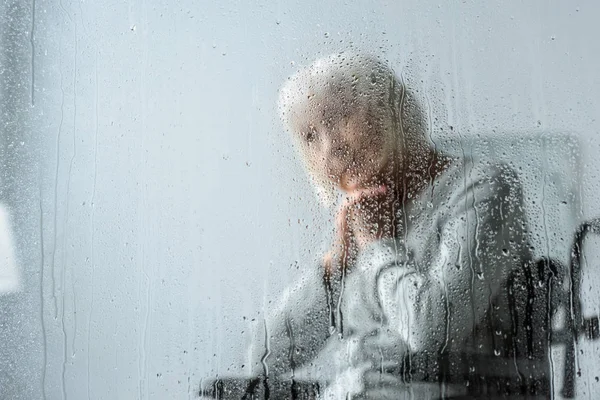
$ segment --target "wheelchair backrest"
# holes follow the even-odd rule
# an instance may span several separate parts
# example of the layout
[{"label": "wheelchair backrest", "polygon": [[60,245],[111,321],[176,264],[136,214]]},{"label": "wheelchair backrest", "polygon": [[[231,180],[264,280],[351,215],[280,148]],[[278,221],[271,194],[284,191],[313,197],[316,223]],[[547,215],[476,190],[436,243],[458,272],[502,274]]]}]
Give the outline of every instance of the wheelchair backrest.
[{"label": "wheelchair backrest", "polygon": [[508,133],[504,134],[462,136],[440,138],[436,143],[442,150],[459,157],[467,156],[482,162],[502,162],[512,167],[521,179],[525,201],[526,214],[529,222],[530,238],[535,259],[552,258],[568,265],[570,248],[574,232],[582,219],[580,209],[581,205],[580,194],[581,175],[579,142],[574,136],[560,133],[517,134]]}]

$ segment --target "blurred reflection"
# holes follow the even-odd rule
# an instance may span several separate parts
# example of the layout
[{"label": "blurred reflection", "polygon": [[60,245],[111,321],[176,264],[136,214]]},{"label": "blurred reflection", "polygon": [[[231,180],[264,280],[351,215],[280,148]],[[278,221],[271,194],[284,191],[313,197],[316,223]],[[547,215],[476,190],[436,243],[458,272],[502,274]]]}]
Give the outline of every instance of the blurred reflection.
[{"label": "blurred reflection", "polygon": [[385,399],[496,395],[537,395],[545,399],[549,393],[546,297],[543,287],[534,292],[535,282],[545,277],[543,269],[533,272],[520,181],[508,166],[452,157],[436,150],[427,136],[419,106],[392,70],[384,63],[367,55],[342,53],[320,59],[288,79],[280,90],[279,110],[323,202],[330,206],[340,194],[334,243],[319,265],[306,268],[304,279],[286,291],[281,301],[260,325],[244,368],[251,380],[221,380],[206,390],[225,398],[266,398]]}]

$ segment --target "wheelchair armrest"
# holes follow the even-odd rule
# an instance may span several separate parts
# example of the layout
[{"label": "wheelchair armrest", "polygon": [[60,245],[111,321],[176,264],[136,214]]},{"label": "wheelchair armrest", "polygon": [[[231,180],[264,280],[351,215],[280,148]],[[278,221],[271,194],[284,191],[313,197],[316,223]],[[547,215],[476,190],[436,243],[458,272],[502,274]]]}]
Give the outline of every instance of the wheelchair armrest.
[{"label": "wheelchair armrest", "polygon": [[569,273],[570,287],[568,293],[567,326],[563,330],[556,332],[552,332],[553,342],[561,342],[566,344],[566,353],[564,377],[562,395],[567,398],[571,398],[575,396],[575,348],[576,344],[579,340],[579,336],[584,335],[589,340],[595,340],[600,339],[600,327],[598,315],[590,318],[584,318],[582,314],[581,292],[580,294],[581,282],[582,254],[585,239],[591,234],[600,234],[600,218],[595,218],[581,224],[575,233],[571,254],[571,263]]},{"label": "wheelchair armrest", "polygon": [[594,317],[584,319],[583,329],[585,333],[588,340],[596,340],[600,338],[600,331],[599,316],[592,316]]},{"label": "wheelchair armrest", "polygon": [[318,382],[286,380],[279,380],[260,376],[253,378],[240,378],[226,377],[204,381],[199,392],[200,397],[207,399],[235,400],[279,399],[290,398],[298,400],[312,400],[317,399],[321,389]]},{"label": "wheelchair armrest", "polygon": [[587,336],[591,339],[596,339],[600,337],[598,334],[598,317],[594,317],[590,319],[584,319],[582,315],[581,295],[580,291],[581,283],[582,253],[585,239],[591,234],[600,234],[600,218],[596,218],[582,223],[576,231],[571,253],[570,283],[571,287],[570,300],[571,320],[572,328],[577,335],[584,333],[589,333]]}]

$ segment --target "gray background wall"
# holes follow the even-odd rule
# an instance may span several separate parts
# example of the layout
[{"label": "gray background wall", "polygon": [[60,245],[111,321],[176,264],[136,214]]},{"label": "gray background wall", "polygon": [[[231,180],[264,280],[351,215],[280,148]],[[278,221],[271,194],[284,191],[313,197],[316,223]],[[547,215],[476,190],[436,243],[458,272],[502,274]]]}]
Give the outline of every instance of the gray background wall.
[{"label": "gray background wall", "polygon": [[[546,212],[534,223],[550,232],[542,240],[556,257],[566,257],[570,231],[578,221],[600,214],[597,155],[600,148],[600,53],[598,16],[600,7],[595,1],[390,1],[322,2],[313,0],[264,2],[154,1],[102,2],[37,0],[33,3],[10,0],[0,3],[1,197],[12,211],[24,291],[0,297],[0,398],[27,399],[193,398],[202,378],[236,371],[253,319],[273,301],[270,294],[293,280],[301,269],[316,261],[327,242],[329,212],[319,206],[274,110],[277,88],[286,76],[321,55],[349,47],[379,54],[394,66],[422,101],[430,121],[433,139],[442,138],[450,125],[464,138],[506,137],[508,156],[527,153],[511,151],[507,136],[572,134],[582,151],[557,142],[555,148],[531,156],[550,170],[535,182],[547,185]],[[584,399],[600,392],[597,344],[584,344],[578,392]],[[599,312],[598,277],[590,276],[585,287],[589,312]],[[548,211],[558,204],[562,192],[571,201],[558,219]]]}]

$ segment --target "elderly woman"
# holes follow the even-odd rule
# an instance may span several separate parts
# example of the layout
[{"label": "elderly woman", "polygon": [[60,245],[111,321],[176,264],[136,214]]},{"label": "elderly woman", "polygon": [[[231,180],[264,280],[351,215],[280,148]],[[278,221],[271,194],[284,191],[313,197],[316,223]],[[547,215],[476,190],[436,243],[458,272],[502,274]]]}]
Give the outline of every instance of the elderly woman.
[{"label": "elderly woman", "polygon": [[272,398],[385,399],[505,395],[548,395],[548,383],[545,341],[537,337],[532,328],[541,325],[530,308],[542,300],[522,294],[528,285],[530,255],[518,176],[505,166],[476,163],[467,158],[456,159],[436,151],[427,137],[416,105],[392,70],[381,61],[364,55],[341,53],[321,59],[289,78],[280,90],[279,107],[281,116],[324,202],[332,202],[336,192],[344,194],[337,218],[337,240],[319,266],[306,268],[304,278],[286,291],[282,299],[260,324],[246,366],[252,376],[263,377],[250,385],[246,394],[263,392]]}]

